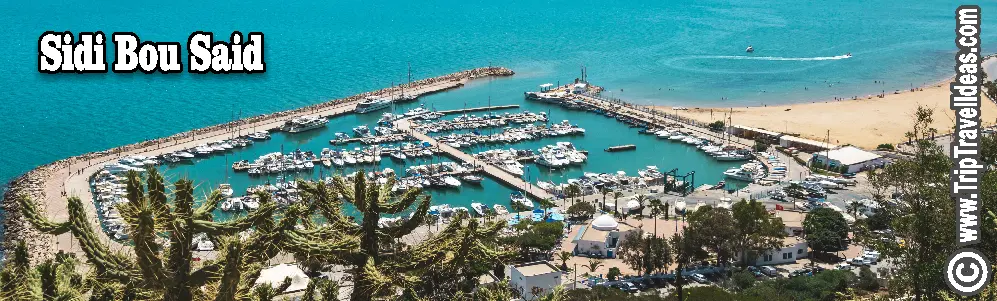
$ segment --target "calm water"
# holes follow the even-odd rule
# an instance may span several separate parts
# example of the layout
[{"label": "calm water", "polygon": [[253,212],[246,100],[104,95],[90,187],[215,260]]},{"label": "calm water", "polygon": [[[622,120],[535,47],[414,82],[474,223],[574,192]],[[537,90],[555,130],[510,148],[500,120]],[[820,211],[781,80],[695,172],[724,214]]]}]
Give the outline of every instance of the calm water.
[{"label": "calm water", "polygon": [[[487,106],[490,93],[492,105],[520,104],[522,108],[496,111],[497,113],[527,110],[534,112],[549,112],[552,123],[567,120],[586,129],[586,135],[580,136],[549,138],[491,147],[479,146],[465,151],[475,153],[491,148],[536,149],[560,141],[571,141],[577,148],[590,151],[588,163],[575,168],[554,170],[532,164],[526,164],[528,173],[523,177],[534,183],[539,179],[563,183],[568,179],[580,177],[584,171],[614,173],[621,170],[635,176],[638,170],[653,164],[665,172],[676,167],[681,175],[695,170],[695,185],[716,183],[723,179],[722,171],[741,163],[718,162],[687,144],[659,139],[652,135],[640,135],[636,129],[601,115],[569,110],[541,103],[525,102],[514,78],[475,82],[465,88],[421,98],[420,103],[441,110],[469,107]],[[261,155],[277,151],[289,152],[295,150],[319,152],[322,148],[349,149],[363,146],[358,143],[345,146],[329,145],[336,132],[352,133],[351,129],[359,124],[374,125],[381,113],[391,111],[387,109],[376,113],[347,115],[332,119],[326,128],[295,134],[275,133],[269,141],[259,142],[247,148],[224,156],[220,155],[199,160],[191,164],[163,168],[172,179],[188,175],[199,182],[199,191],[204,195],[220,183],[228,182],[240,193],[250,186],[276,181],[278,177],[251,177],[244,173],[235,173],[230,170],[231,163],[243,159],[252,161]],[[490,204],[509,204],[509,195],[515,188],[506,186],[486,178],[481,185],[464,183],[459,189],[428,190],[435,204],[444,203],[467,207],[474,201]],[[402,173],[406,166],[452,161],[444,156],[428,159],[410,160],[400,163],[384,157],[378,166],[360,166],[342,169],[317,167],[310,173],[299,173],[287,177],[314,179],[332,174],[350,173],[361,168],[368,171],[389,168]],[[636,151],[609,153],[604,151],[606,147],[624,144],[638,144]],[[397,105],[396,111],[403,112],[420,104]],[[482,129],[482,133],[488,134],[492,130]],[[449,119],[455,116],[443,117]]]},{"label": "calm water", "polygon": [[[613,95],[641,103],[676,104],[687,106],[736,106],[795,102],[870,94],[938,80],[951,74],[954,5],[947,1],[807,2],[779,0],[691,1],[629,1],[610,4],[600,1],[381,1],[373,4],[368,1],[180,1],[172,5],[127,1],[0,1],[0,88],[3,136],[0,143],[0,179],[8,179],[46,162],[226,121],[239,112],[252,115],[293,108],[405,81],[407,63],[417,79],[490,64],[508,66],[519,73],[513,78],[425,99],[442,108],[484,101],[490,94],[497,103],[517,103],[522,92],[545,82],[567,82],[578,76],[579,66],[587,65],[590,79],[611,89]],[[222,37],[234,30],[265,32],[268,73],[260,75],[124,74],[76,75],[44,75],[37,73],[37,37],[46,30],[95,31],[135,31],[143,40],[184,42],[191,32],[204,29]],[[651,164],[713,174],[705,162],[668,145],[642,146],[625,160],[603,161],[596,154],[588,170],[635,172],[636,167]],[[578,145],[595,151],[629,138],[611,130],[613,122],[598,123],[583,116],[569,116],[591,131]],[[355,117],[346,117],[312,139],[295,137],[285,142],[320,149],[331,131],[347,129]],[[224,158],[202,164],[216,169],[192,170],[191,176],[207,182],[221,180]],[[990,21],[983,30],[984,52],[992,52],[997,33]],[[744,59],[744,48],[750,44],[756,49],[752,59]],[[832,59],[849,51],[854,58]]]}]

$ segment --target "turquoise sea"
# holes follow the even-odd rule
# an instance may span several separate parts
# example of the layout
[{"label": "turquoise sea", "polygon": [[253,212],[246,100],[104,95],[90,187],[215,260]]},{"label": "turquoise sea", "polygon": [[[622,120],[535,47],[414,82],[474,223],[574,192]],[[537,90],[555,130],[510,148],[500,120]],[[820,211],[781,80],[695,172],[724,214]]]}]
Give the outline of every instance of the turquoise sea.
[{"label": "turquoise sea", "polygon": [[[952,74],[954,15],[955,5],[948,1],[805,2],[779,0],[689,1],[376,1],[178,1],[169,3],[125,1],[0,1],[0,113],[0,179],[4,182],[42,163],[226,121],[236,115],[249,116],[302,106],[405,82],[409,63],[415,80],[480,66],[502,65],[518,72],[511,78],[475,82],[467,87],[422,99],[439,109],[482,106],[490,96],[493,104],[523,103],[522,93],[546,82],[565,83],[579,76],[581,66],[587,67],[590,81],[609,88],[611,95],[643,104],[726,107],[813,101],[903,89],[940,80]],[[265,32],[267,73],[254,75],[137,74],[41,74],[37,72],[37,37],[46,31],[133,31],[143,40],[185,42],[193,31],[213,31],[218,38],[236,30]],[[626,171],[631,174],[646,165],[697,171],[697,183],[715,183],[725,167],[684,146],[647,141],[625,126],[596,115],[571,113],[551,107],[552,120],[569,119],[588,129],[587,136],[573,140],[579,147],[594,151],[586,170],[601,172]],[[339,117],[325,130],[291,136],[277,135],[274,140],[228,157],[214,157],[177,170],[175,175],[189,175],[209,187],[225,179],[226,163],[281,149],[321,150],[334,133],[377,118],[373,115]],[[482,189],[466,188],[459,194],[438,193],[437,198],[453,198],[452,203],[505,198],[507,190],[489,182]],[[984,52],[992,52],[997,43],[997,31],[990,21],[983,28]],[[637,141],[638,151],[611,156],[601,151],[604,147]],[[229,174],[238,191],[252,183],[247,177]],[[533,148],[556,141],[550,139],[512,147]],[[524,103],[524,110],[547,111],[547,106]],[[747,44],[757,49],[749,58],[744,57]],[[533,168],[530,177],[552,177]],[[551,176],[578,176],[580,169]],[[983,6],[983,21],[993,7]]]}]

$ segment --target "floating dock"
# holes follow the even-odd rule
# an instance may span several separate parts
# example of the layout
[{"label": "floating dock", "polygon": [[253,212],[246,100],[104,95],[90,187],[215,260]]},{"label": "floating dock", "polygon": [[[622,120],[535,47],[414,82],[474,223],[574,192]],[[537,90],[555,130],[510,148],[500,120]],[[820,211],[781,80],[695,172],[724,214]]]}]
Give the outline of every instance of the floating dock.
[{"label": "floating dock", "polygon": [[636,145],[632,144],[627,144],[629,145],[612,146],[605,149],[605,151],[610,152],[616,152],[621,151],[634,150],[636,149]]},{"label": "floating dock", "polygon": [[455,114],[473,112],[486,111],[493,110],[512,109],[519,108],[521,105],[506,105],[496,106],[482,107],[468,108],[452,110],[437,111],[438,113],[447,114]]},{"label": "floating dock", "polygon": [[481,171],[490,177],[514,188],[520,190],[534,201],[545,199],[549,199],[553,200],[554,196],[545,190],[535,186],[519,177],[502,170],[495,166],[474,158],[473,156],[446,144],[442,143],[427,135],[411,129],[411,122],[406,119],[395,121],[396,128],[410,134],[420,140],[431,144],[448,156],[454,159],[481,167]]}]

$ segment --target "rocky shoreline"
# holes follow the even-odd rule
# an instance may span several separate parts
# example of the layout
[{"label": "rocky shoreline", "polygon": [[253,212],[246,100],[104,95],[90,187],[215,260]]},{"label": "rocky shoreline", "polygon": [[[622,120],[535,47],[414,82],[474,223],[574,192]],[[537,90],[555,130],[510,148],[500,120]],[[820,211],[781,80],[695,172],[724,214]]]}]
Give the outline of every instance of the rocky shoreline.
[{"label": "rocky shoreline", "polygon": [[460,81],[493,76],[510,76],[514,74],[512,70],[502,67],[483,67],[420,80],[408,84],[395,86],[320,103],[295,109],[250,117],[230,122],[182,132],[166,137],[148,140],[97,152],[93,152],[71,157],[40,166],[14,179],[7,184],[7,189],[0,204],[5,212],[3,223],[5,229],[2,245],[4,250],[8,250],[19,241],[25,241],[33,262],[46,255],[52,243],[51,236],[39,233],[21,216],[16,197],[28,197],[35,201],[41,209],[47,209],[45,205],[46,196],[45,187],[46,181],[54,176],[56,172],[72,173],[68,168],[72,165],[75,169],[77,164],[89,165],[91,161],[104,162],[96,159],[145,148],[171,144],[191,139],[197,135],[226,129],[247,124],[276,120],[292,115],[317,111],[321,109],[357,102],[366,98],[383,96],[447,81]]}]

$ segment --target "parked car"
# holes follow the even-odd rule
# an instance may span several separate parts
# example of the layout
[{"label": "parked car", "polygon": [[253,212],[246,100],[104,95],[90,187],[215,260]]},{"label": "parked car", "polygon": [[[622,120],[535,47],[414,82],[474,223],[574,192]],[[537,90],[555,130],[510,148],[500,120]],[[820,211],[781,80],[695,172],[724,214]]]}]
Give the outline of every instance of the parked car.
[{"label": "parked car", "polygon": [[763,266],[759,268],[760,271],[766,275],[771,277],[775,277],[779,275],[778,270],[770,266]]},{"label": "parked car", "polygon": [[619,288],[624,291],[628,293],[636,293],[639,291],[637,287],[637,286],[630,282],[623,282],[619,284]]},{"label": "parked car", "polygon": [[789,273],[789,277],[792,278],[800,276],[811,276],[812,274],[810,270],[806,269],[797,269],[799,270],[795,270]]},{"label": "parked car", "polygon": [[846,262],[845,262],[837,265],[836,264],[836,269],[839,270],[852,270],[853,268],[854,267],[850,264]]},{"label": "parked car", "polygon": [[690,276],[692,279],[693,280],[698,283],[705,284],[709,283],[708,279],[703,275],[698,273],[695,273]]},{"label": "parked car", "polygon": [[753,266],[748,266],[747,270],[753,274],[756,278],[764,276],[764,275],[757,267]]},{"label": "parked car", "polygon": [[858,266],[867,266],[871,265],[871,262],[866,259],[859,257],[855,257],[857,258],[853,258],[848,261],[851,265]]}]

